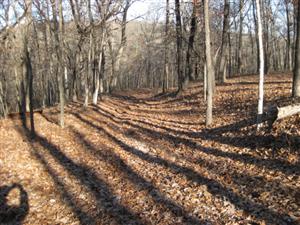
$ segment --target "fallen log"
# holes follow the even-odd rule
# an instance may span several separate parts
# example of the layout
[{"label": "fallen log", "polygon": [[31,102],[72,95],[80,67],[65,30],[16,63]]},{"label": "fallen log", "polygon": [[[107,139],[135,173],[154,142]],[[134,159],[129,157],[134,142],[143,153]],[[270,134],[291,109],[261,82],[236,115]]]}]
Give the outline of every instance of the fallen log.
[{"label": "fallen log", "polygon": [[270,125],[272,125],[277,121],[300,113],[300,104],[296,104],[294,105],[290,105],[282,107],[273,106],[269,108],[265,121],[268,121]]}]

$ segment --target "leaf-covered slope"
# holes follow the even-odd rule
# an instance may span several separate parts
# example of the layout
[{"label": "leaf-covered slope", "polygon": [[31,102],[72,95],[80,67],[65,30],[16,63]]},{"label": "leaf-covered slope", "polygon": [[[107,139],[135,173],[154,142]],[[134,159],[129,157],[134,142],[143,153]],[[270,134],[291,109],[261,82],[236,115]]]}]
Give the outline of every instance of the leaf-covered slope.
[{"label": "leaf-covered slope", "polygon": [[[66,109],[66,129],[61,129],[56,124],[58,117],[58,109],[52,108],[36,115],[37,138],[32,142],[28,137],[28,131],[22,127],[19,120],[4,120],[0,122],[0,222],[32,224],[298,224],[300,216],[299,205],[300,201],[299,156],[300,115],[276,123],[272,131],[264,131],[257,133],[255,127],[255,116],[257,101],[257,79],[253,76],[233,79],[228,83],[217,87],[214,111],[214,125],[210,128],[204,127],[205,105],[202,99],[202,89],[197,82],[176,98],[171,94],[159,95],[147,90],[124,92],[104,97],[102,102],[96,106],[91,106],[84,110],[79,103],[71,103]],[[291,83],[287,75],[267,76],[266,93],[266,105],[279,104],[290,104],[293,100],[289,99]]]}]

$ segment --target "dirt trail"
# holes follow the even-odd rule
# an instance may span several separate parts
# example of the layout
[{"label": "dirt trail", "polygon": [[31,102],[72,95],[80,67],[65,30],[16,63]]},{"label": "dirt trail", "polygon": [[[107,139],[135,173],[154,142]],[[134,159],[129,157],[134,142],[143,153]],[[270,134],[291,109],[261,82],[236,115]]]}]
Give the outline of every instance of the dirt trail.
[{"label": "dirt trail", "polygon": [[[37,138],[32,142],[28,137],[28,131],[22,127],[19,120],[4,120],[0,122],[0,223],[31,224],[296,224],[300,222],[300,162],[299,158],[300,134],[300,116],[295,116],[276,124],[271,133],[263,132],[256,134],[254,120],[257,101],[257,80],[253,77],[233,78],[229,83],[217,88],[214,111],[215,119],[214,126],[208,129],[204,127],[205,106],[199,84],[193,84],[180,96],[175,98],[170,95],[157,95],[147,90],[118,93],[112,96],[105,96],[100,104],[83,109],[79,103],[70,103],[66,109],[66,129],[61,129],[56,125],[58,118],[58,109],[51,108],[36,116]],[[267,77],[266,92],[266,105],[275,104],[290,104],[290,79],[282,75]]]}]

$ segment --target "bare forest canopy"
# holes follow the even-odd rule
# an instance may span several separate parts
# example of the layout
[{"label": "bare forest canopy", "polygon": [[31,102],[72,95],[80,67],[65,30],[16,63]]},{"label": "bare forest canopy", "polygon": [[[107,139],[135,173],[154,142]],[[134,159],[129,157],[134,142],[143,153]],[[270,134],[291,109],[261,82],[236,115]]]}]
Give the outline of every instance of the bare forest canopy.
[{"label": "bare forest canopy", "polygon": [[[226,82],[227,78],[239,75],[256,74],[260,71],[260,52],[263,58],[263,74],[286,71],[290,73],[297,64],[295,56],[297,52],[297,1],[285,0],[265,0],[257,2],[253,0],[215,1],[207,1],[207,13],[205,6],[206,1],[194,0],[157,1],[151,0],[41,0],[2,0],[0,4],[0,114],[4,116],[13,112],[24,112],[60,103],[62,114],[65,102],[82,100],[85,107],[91,102],[97,104],[99,97],[106,93],[110,93],[116,90],[129,90],[142,88],[161,89],[165,92],[172,88],[177,88],[179,93],[193,80],[203,81],[205,85],[208,105],[212,105],[211,98],[215,84]],[[262,39],[262,47],[259,41],[260,35]],[[260,11],[256,4],[260,2]],[[264,88],[260,88],[261,95]],[[294,81],[294,91],[296,86]]]},{"label": "bare forest canopy", "polygon": [[[28,86],[22,67],[24,63],[24,40],[25,38],[32,69],[33,83],[33,108],[39,108],[59,102],[59,76],[62,80],[65,98],[67,101],[110,92],[115,89],[125,89],[175,87],[182,81],[178,81],[177,63],[176,32],[175,2],[169,1],[168,28],[167,33],[165,28],[166,2],[159,1],[119,0],[63,1],[51,0],[39,1],[35,0],[13,1],[3,0],[0,5],[0,27],[1,31],[0,48],[1,73],[0,80],[0,100],[2,116],[10,112],[20,112],[22,85]],[[224,1],[210,1],[210,18],[212,54],[216,71],[216,80],[222,81],[219,65],[222,55],[228,55],[226,65],[228,77],[240,74],[254,74],[258,72],[258,49],[255,2],[251,0],[228,1],[228,14],[227,41],[222,40],[224,28]],[[271,1],[264,0],[261,11],[263,19],[265,51],[265,72],[291,71],[293,67],[296,41],[296,9],[295,2],[284,0]],[[203,6],[200,1],[181,1],[180,9],[181,25],[181,69],[182,77],[194,80],[203,80],[204,73],[205,55]],[[165,79],[166,59],[168,64],[168,78]],[[29,109],[29,97],[27,97],[27,109]],[[29,87],[24,87],[27,95]]]}]

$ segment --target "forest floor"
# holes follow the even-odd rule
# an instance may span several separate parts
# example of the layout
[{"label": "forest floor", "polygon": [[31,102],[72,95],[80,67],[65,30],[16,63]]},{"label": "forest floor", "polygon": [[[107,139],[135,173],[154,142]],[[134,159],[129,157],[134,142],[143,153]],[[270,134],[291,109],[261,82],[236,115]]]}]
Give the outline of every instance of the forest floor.
[{"label": "forest floor", "polygon": [[[170,94],[162,95],[146,90],[117,93],[111,96],[104,96],[99,105],[83,109],[79,103],[71,103],[66,108],[65,120],[66,126],[63,130],[57,124],[59,112],[55,106],[35,115],[37,136],[34,141],[29,138],[28,131],[18,119],[8,119],[0,121],[0,224],[149,224],[300,224],[300,114],[275,123],[271,131],[264,129],[260,132],[256,132],[255,119],[257,103],[257,75],[230,79],[226,85],[217,86],[214,108],[214,126],[205,129],[205,105],[200,84],[194,82],[179,97],[174,97]],[[265,94],[265,108],[273,104],[282,105],[291,104],[291,76],[278,74],[266,77]]]}]

